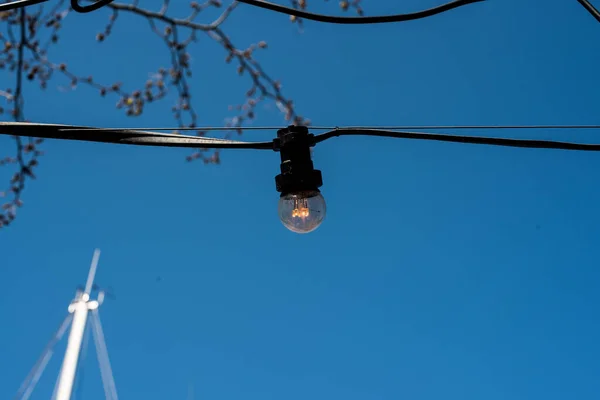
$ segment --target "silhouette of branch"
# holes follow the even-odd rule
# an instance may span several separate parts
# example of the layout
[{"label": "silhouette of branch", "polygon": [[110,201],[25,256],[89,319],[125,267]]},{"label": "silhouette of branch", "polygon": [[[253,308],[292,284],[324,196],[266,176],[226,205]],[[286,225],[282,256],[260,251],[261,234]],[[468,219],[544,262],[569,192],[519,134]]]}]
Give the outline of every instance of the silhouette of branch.
[{"label": "silhouette of branch", "polygon": [[[72,10],[65,0],[57,0],[53,7],[46,10],[43,5],[0,12],[0,69],[15,75],[14,87],[0,88],[0,98],[4,99],[8,109],[0,106],[0,118],[7,113],[16,121],[25,121],[23,85],[36,82],[41,90],[46,90],[51,79],[57,76],[67,80],[71,91],[82,85],[95,90],[102,97],[117,96],[116,108],[130,117],[137,117],[143,114],[148,104],[164,100],[171,91],[178,95],[171,108],[173,116],[180,128],[196,128],[198,121],[198,114],[194,105],[190,83],[192,76],[189,48],[203,34],[225,49],[225,63],[236,63],[238,75],[249,77],[249,84],[243,103],[229,108],[235,114],[225,122],[232,130],[223,134],[226,139],[233,133],[242,134],[244,124],[254,119],[258,105],[266,101],[272,101],[284,115],[287,123],[309,125],[309,121],[297,113],[292,100],[283,94],[281,84],[262,68],[257,55],[268,47],[266,41],[258,41],[246,48],[237,47],[221,26],[237,8],[238,2],[234,1],[224,8],[220,0],[191,1],[189,14],[181,18],[170,14],[171,0],[163,0],[161,8],[156,11],[141,7],[139,0],[133,0],[129,3],[114,2],[104,7],[109,14],[108,22],[94,39],[101,44],[110,40],[120,15],[127,14],[147,21],[152,33],[160,39],[169,52],[168,66],[159,68],[151,77],[136,87],[129,82],[101,83],[88,73],[83,74],[73,70],[66,62],[53,60],[48,51],[60,43],[62,28],[66,17]],[[23,203],[21,199],[27,180],[35,178],[34,172],[43,153],[40,148],[42,139],[26,139],[14,136],[16,155],[0,158],[0,167],[12,166],[16,169],[6,190],[0,192],[5,201],[0,210],[0,228],[8,226],[15,219],[17,210]],[[220,162],[219,152],[197,149],[187,156],[187,161],[200,160],[207,164]],[[205,24],[197,21],[206,9],[220,9],[224,10],[211,22]],[[353,9],[360,15],[364,14],[358,0],[339,2],[341,10]],[[307,0],[290,0],[292,7],[307,9]],[[291,21],[301,25],[302,19],[291,17]],[[198,130],[191,133],[202,137],[206,133]]]}]

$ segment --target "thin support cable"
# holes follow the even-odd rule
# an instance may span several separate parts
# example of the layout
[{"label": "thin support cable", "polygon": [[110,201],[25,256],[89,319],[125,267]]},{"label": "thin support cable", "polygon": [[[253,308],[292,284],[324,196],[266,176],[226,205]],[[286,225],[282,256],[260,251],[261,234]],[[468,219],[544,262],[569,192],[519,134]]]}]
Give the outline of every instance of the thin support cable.
[{"label": "thin support cable", "polygon": [[52,356],[53,352],[49,352],[44,355],[40,367],[34,376],[30,384],[25,392],[22,397],[22,400],[28,400],[33,392],[46,367]]},{"label": "thin support cable", "polygon": [[97,309],[91,311],[92,317],[91,321],[93,328],[94,339],[96,346],[97,355],[100,366],[101,373],[105,394],[107,400],[118,400],[115,382],[111,367],[103,331],[99,314]]},{"label": "thin support cable", "polygon": [[62,372],[62,365],[58,376],[58,377],[55,382],[55,387],[54,385],[53,393],[51,399],[52,400],[56,400],[57,395],[58,387],[60,376]]},{"label": "thin support cable", "polygon": [[100,339],[100,334],[98,333],[97,324],[93,315],[91,320],[93,337],[95,345],[97,357],[99,365],[103,387],[105,395],[106,400],[111,400],[112,394],[110,388],[110,384],[108,383],[107,372],[105,366],[101,349]]},{"label": "thin support cable", "polygon": [[30,397],[53,354],[55,345],[60,341],[72,320],[72,316],[70,313],[63,321],[55,333],[42,352],[40,357],[22,384],[13,400],[26,400]]},{"label": "thin support cable", "polygon": [[190,382],[189,386],[188,387],[188,400],[194,400],[194,388],[193,383]]},{"label": "thin support cable", "polygon": [[[409,125],[405,126],[340,126],[332,128],[319,127],[318,130],[325,129],[331,130],[342,129],[349,129],[356,130],[360,129],[377,130],[463,130],[596,130],[600,129],[600,125],[414,125],[412,126]],[[312,127],[307,127],[310,129],[316,129]]]},{"label": "thin support cable", "polygon": [[327,23],[342,24],[371,24],[384,23],[401,22],[426,18],[460,7],[470,4],[484,1],[486,0],[455,0],[445,4],[429,9],[407,14],[401,14],[382,16],[360,17],[341,17],[318,14],[283,6],[263,0],[238,0],[239,2],[276,12],[294,16],[308,20]]},{"label": "thin support cable", "polygon": [[600,144],[590,144],[541,140],[500,138],[486,137],[466,136],[417,132],[380,130],[358,129],[339,129],[314,136],[314,144],[317,144],[333,137],[351,135],[384,137],[404,139],[425,140],[468,144],[514,147],[519,148],[554,149],[565,150],[592,151],[600,151]]}]

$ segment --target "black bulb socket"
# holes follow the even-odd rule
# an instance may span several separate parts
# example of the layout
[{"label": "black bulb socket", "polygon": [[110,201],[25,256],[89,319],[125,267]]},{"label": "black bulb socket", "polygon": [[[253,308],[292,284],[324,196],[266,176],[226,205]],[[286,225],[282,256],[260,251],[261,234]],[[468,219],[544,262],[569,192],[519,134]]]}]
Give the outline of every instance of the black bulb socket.
[{"label": "black bulb socket", "polygon": [[291,193],[306,191],[319,191],[319,187],[323,184],[321,171],[315,169],[311,158],[311,152],[310,148],[315,145],[314,135],[309,133],[308,128],[304,126],[287,126],[289,127],[278,130],[277,137],[273,142],[275,151],[279,151],[281,156],[281,162],[280,166],[281,174],[275,176],[276,190],[281,193],[282,197]]}]

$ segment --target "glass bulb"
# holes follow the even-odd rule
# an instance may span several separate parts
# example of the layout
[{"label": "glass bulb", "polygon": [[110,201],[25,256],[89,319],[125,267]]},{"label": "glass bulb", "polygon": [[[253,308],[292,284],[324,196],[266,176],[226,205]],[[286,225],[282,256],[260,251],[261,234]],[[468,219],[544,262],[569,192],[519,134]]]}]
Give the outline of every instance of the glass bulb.
[{"label": "glass bulb", "polygon": [[320,226],[326,215],[326,206],[324,198],[318,190],[304,191],[292,193],[280,197],[278,208],[279,217],[284,226],[290,230],[297,233],[308,233],[313,231]]}]

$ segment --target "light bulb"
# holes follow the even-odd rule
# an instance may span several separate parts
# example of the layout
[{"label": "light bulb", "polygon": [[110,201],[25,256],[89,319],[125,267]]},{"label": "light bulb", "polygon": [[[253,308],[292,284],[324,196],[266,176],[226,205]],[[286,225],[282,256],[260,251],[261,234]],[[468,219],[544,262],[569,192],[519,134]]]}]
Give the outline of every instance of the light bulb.
[{"label": "light bulb", "polygon": [[279,217],[284,226],[290,230],[297,233],[308,233],[313,231],[318,228],[324,219],[326,214],[326,206],[325,201],[319,190],[311,190],[289,193],[280,197],[278,208]]}]

